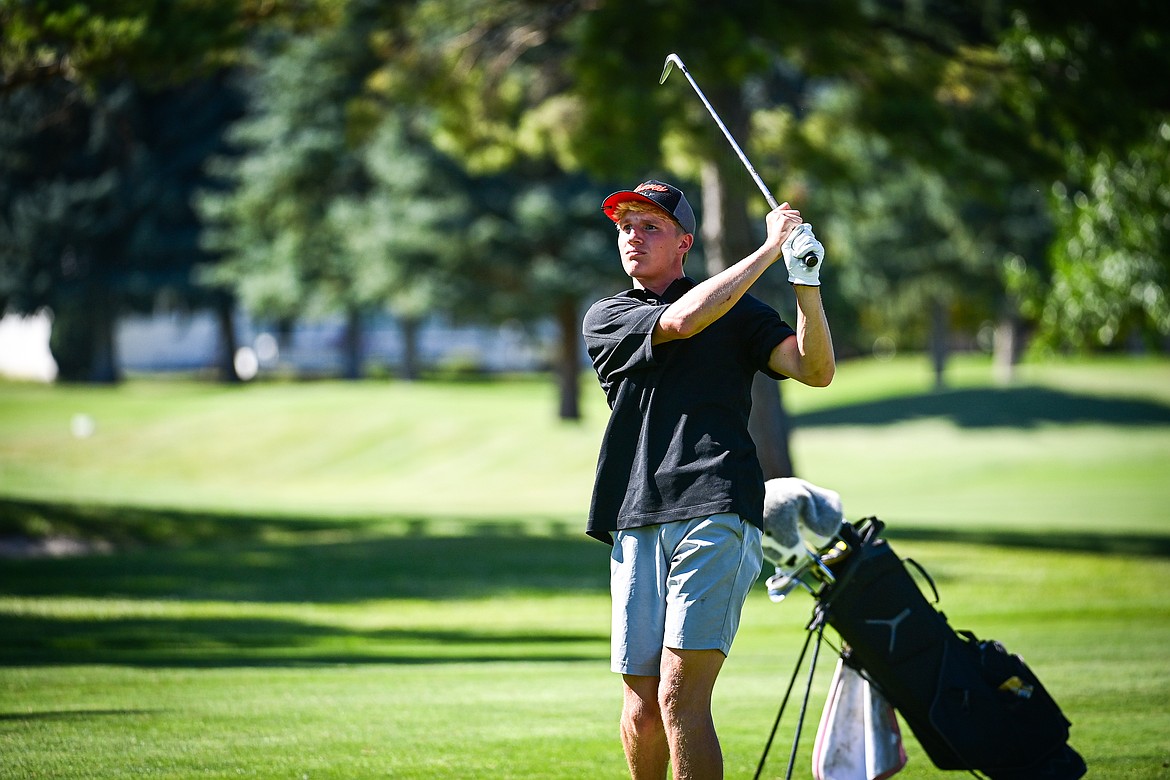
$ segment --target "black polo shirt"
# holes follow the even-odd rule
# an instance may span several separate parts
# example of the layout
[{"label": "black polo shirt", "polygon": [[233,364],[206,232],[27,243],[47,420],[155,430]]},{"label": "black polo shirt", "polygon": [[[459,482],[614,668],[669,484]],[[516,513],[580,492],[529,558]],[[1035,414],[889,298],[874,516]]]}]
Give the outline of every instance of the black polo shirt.
[{"label": "black polo shirt", "polygon": [[612,544],[612,531],[676,521],[723,512],[733,512],[762,528],[764,480],[748,427],[753,376],[759,370],[776,379],[785,378],[766,367],[774,347],[794,333],[775,310],[751,296],[744,296],[729,312],[694,337],[651,346],[654,327],[665,308],[697,284],[693,279],[682,278],[674,282],[661,297],[647,290],[632,289],[594,303],[585,315],[583,330],[588,352],[612,411],[600,449],[587,534]]}]

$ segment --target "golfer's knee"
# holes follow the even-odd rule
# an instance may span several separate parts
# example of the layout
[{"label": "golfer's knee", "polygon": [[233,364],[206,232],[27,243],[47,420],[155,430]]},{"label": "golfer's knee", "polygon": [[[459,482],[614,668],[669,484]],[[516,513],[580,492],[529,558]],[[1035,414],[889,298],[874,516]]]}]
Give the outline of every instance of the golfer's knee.
[{"label": "golfer's knee", "polygon": [[662,714],[657,706],[648,702],[627,702],[622,714],[621,725],[623,736],[641,740],[650,738],[663,734],[664,730],[664,724]]}]

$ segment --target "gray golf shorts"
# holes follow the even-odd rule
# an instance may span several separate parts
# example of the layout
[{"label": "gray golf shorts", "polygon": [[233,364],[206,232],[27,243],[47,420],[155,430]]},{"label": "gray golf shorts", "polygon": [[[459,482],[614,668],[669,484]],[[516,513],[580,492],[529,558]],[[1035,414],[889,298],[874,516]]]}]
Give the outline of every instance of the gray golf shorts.
[{"label": "gray golf shorts", "polygon": [[718,649],[726,656],[738,629],[742,607],[762,568],[761,531],[732,512],[617,532],[611,558],[612,627],[611,640],[611,670],[620,674],[659,676],[662,649]]}]

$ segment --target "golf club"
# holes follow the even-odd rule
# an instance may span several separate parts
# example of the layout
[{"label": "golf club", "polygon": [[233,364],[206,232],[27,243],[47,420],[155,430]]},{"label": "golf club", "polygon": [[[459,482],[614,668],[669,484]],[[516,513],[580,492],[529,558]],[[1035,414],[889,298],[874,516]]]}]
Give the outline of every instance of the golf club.
[{"label": "golf club", "polygon": [[[664,83],[675,65],[680,69],[715,121],[754,181],[761,191],[772,209],[778,208],[778,203],[709,101],[691,75],[689,71],[677,54],[672,53],[667,56],[660,79],[660,84]],[[801,259],[807,267],[812,268],[818,263],[818,259],[814,253],[810,253]]]}]

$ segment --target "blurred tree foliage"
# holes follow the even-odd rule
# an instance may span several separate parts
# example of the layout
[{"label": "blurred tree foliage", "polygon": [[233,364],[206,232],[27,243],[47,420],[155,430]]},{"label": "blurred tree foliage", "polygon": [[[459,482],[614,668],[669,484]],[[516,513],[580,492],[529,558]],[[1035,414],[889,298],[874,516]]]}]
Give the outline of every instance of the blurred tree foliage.
[{"label": "blurred tree foliage", "polygon": [[[1135,0],[1124,11],[1083,1],[794,0],[780,6],[730,0],[713,8],[651,0],[126,0],[87,3],[0,0],[0,296],[17,310],[56,305],[59,344],[98,333],[126,306],[144,306],[161,288],[184,305],[200,305],[189,279],[195,263],[209,269],[206,278],[279,320],[333,310],[349,313],[351,374],[360,362],[360,321],[368,312],[390,310],[404,323],[444,310],[450,317],[499,321],[553,319],[561,327],[562,415],[573,416],[570,328],[590,296],[621,287],[604,222],[596,218],[597,195],[650,175],[670,175],[701,195],[704,254],[711,269],[738,257],[758,242],[763,203],[695,97],[682,81],[656,84],[666,53],[676,50],[686,61],[778,197],[798,203],[829,245],[825,294],[844,355],[868,350],[875,337],[894,333],[907,348],[938,345],[935,352],[940,383],[950,334],[971,334],[995,319],[1034,330],[1034,342],[1049,349],[1154,345],[1167,336],[1167,130],[1170,121],[1170,4]],[[177,237],[191,235],[192,215],[180,215],[194,187],[210,188],[198,169],[227,114],[210,94],[184,108],[181,95],[245,84],[246,118],[233,130],[236,156],[221,154],[216,177],[199,213],[211,224],[202,248]],[[109,345],[91,340],[69,375],[110,378]]]},{"label": "blurred tree foliage", "polygon": [[1020,263],[1010,268],[1009,284],[1025,300],[1025,311],[1037,324],[1037,346],[1041,349],[1117,347],[1158,348],[1158,340],[1170,334],[1170,152],[1170,121],[1162,122],[1146,142],[1133,144],[1119,153],[1105,148],[1093,156],[1070,152],[1068,163],[1080,186],[1072,188],[1060,181],[1053,190],[1059,232],[1051,245],[1051,266],[1047,274]]},{"label": "blurred tree foliage", "polygon": [[[878,48],[858,37],[843,69],[823,58],[809,64],[810,71],[840,76],[859,99],[852,125],[878,136],[895,155],[943,175],[949,199],[961,198],[964,229],[952,234],[979,237],[962,252],[970,259],[977,250],[986,261],[986,278],[1000,288],[998,311],[1015,321],[1020,306],[1040,348],[1097,348],[1144,341],[1151,344],[1170,335],[1164,301],[1170,274],[1165,209],[1166,124],[1170,119],[1170,5],[1149,0],[1127,4],[1125,11],[1088,2],[1061,3],[1020,0],[1011,3],[927,4],[872,3],[863,14],[874,23]],[[870,260],[897,256],[871,244]],[[966,284],[953,288],[970,301]]]},{"label": "blurred tree foliage", "polygon": [[613,230],[600,213],[599,202],[618,185],[607,184],[609,171],[584,170],[568,135],[579,109],[569,62],[574,45],[572,30],[593,3],[580,1],[544,3],[527,0],[420,0],[403,31],[404,46],[385,50],[384,64],[371,83],[387,100],[412,105],[431,114],[434,145],[463,162],[473,179],[474,208],[478,216],[471,225],[471,254],[462,260],[464,279],[474,282],[468,295],[457,296],[461,312],[496,322],[506,320],[532,324],[550,320],[558,330],[554,353],[547,358],[559,381],[558,415],[565,420],[579,417],[580,329],[585,307],[600,290],[613,291],[628,283],[613,260]]},{"label": "blurred tree foliage", "polygon": [[91,90],[103,82],[129,80],[148,90],[182,83],[239,62],[251,34],[260,27],[303,31],[329,22],[345,0],[94,0],[84,3],[67,0],[0,0],[0,30],[4,30],[0,53],[0,94],[26,86],[62,80],[74,88]]},{"label": "blurred tree foliage", "polygon": [[[237,291],[251,311],[279,320],[346,311],[351,313],[351,345],[358,341],[362,312],[390,311],[408,337],[403,354],[415,356],[411,338],[423,317],[440,313],[456,321],[536,323],[551,319],[559,328],[558,354],[549,357],[562,380],[561,416],[576,417],[581,297],[596,287],[608,229],[597,217],[602,192],[591,181],[549,163],[546,156],[525,146],[524,134],[469,119],[462,110],[474,112],[466,82],[450,73],[455,55],[468,50],[447,38],[455,27],[436,5],[392,6],[377,2],[350,2],[337,25],[299,36],[279,36],[266,43],[272,49],[247,79],[251,111],[232,133],[241,156],[224,158],[216,169],[231,185],[201,202],[209,223],[208,246],[225,257],[208,278]],[[469,136],[494,131],[495,142],[485,155],[477,153]],[[524,64],[513,64],[506,79],[536,79]],[[482,36],[491,40],[493,24],[518,24],[522,19],[486,20]],[[360,376],[360,350],[354,348],[348,376]],[[420,368],[408,358],[402,373],[416,377]]]},{"label": "blurred tree foliage", "polygon": [[[340,312],[347,317],[344,375],[355,378],[360,372],[360,337],[362,316],[379,302],[385,289],[356,263],[334,207],[340,199],[365,196],[374,184],[361,152],[376,132],[379,117],[363,109],[364,82],[375,61],[369,43],[370,33],[384,21],[371,4],[351,3],[339,23],[298,37],[271,33],[257,43],[257,64],[242,81],[248,104],[247,114],[230,132],[233,154],[216,158],[211,166],[222,186],[200,199],[200,209],[208,227],[204,245],[222,259],[203,276],[207,282],[234,291],[251,313],[276,323]],[[383,267],[387,258],[380,254],[368,258],[368,268]]]},{"label": "blurred tree foliage", "polygon": [[[55,313],[51,344],[62,380],[113,382],[120,378],[113,331],[118,315],[130,311],[149,311],[158,304],[174,309],[214,308],[223,316],[231,315],[231,299],[193,283],[191,269],[207,259],[199,246],[201,227],[188,198],[205,179],[203,162],[218,146],[224,127],[239,114],[239,100],[217,79],[199,81],[148,93],[125,79],[97,88],[88,99],[78,100],[60,79],[34,89],[22,89],[0,98],[0,214],[0,307],[28,313],[47,306]],[[225,348],[225,364],[230,367],[230,348]]]},{"label": "blurred tree foliage", "polygon": [[297,29],[327,16],[327,6],[305,2],[177,1],[132,2],[109,0],[88,3],[0,0],[0,309],[27,313],[46,306],[55,313],[51,345],[62,379],[113,383],[120,378],[113,331],[118,317],[127,310],[214,308],[222,323],[221,374],[232,379],[231,298],[194,284],[191,269],[208,259],[199,246],[200,223],[189,202],[194,189],[207,183],[203,163],[219,146],[224,128],[242,109],[222,72],[223,65],[240,60],[247,34],[261,24]]}]

